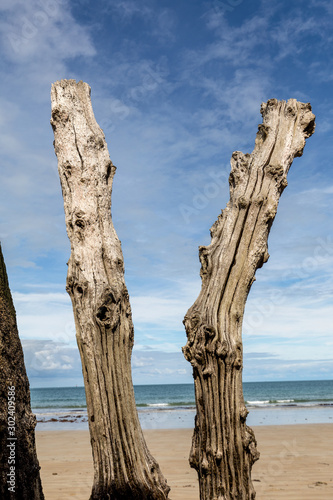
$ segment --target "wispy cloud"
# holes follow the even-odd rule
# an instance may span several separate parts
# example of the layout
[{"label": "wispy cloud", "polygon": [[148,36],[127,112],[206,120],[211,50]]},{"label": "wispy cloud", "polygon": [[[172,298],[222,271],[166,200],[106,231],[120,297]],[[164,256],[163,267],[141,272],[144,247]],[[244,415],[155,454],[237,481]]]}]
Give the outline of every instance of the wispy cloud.
[{"label": "wispy cloud", "polygon": [[160,6],[153,8],[150,6],[141,2],[140,4],[132,0],[122,0],[111,4],[109,8],[115,15],[117,19],[124,24],[135,22],[143,23],[147,28],[147,33],[162,43],[174,41],[175,37],[175,29],[177,22],[176,16],[171,8],[160,7]]},{"label": "wispy cloud", "polygon": [[[31,64],[35,69],[43,61],[44,63],[51,58],[51,62],[59,62],[66,59],[83,55],[88,56],[93,56],[96,52],[92,44],[91,39],[85,28],[75,21],[70,11],[70,3],[65,0],[57,0],[43,3],[36,0],[28,2],[19,0],[10,4],[6,3],[4,9],[2,5],[3,14],[0,26],[0,33],[7,60],[23,64]],[[43,51],[39,50],[42,44]],[[39,75],[42,80],[44,75]]]}]

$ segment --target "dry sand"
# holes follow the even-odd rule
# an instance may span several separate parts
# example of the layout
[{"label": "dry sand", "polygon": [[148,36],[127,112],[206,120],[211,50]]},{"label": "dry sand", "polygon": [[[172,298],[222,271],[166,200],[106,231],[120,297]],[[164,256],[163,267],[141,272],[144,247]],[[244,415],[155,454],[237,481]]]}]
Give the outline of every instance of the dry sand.
[{"label": "dry sand", "polygon": [[[257,493],[257,500],[273,500],[277,499],[292,500],[333,500],[333,424],[307,424],[295,426],[262,426],[254,428],[261,457],[254,466],[252,475]],[[90,494],[93,474],[91,453],[88,431],[36,431],[36,438],[44,492],[46,500],[88,499]],[[199,500],[196,472],[187,465],[192,433],[191,429],[173,429],[144,431],[150,451],[158,461],[171,489],[170,496],[171,500]]]}]

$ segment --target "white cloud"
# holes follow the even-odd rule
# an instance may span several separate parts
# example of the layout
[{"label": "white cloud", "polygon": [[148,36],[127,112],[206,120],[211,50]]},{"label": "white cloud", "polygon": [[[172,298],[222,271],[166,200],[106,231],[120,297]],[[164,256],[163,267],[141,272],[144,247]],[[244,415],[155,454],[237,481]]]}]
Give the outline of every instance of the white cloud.
[{"label": "white cloud", "polygon": [[244,364],[244,382],[254,381],[301,380],[315,380],[330,379],[333,367],[333,359],[315,360],[311,358],[304,358],[301,360],[289,360],[280,359],[256,360],[252,362],[245,359]]},{"label": "white cloud", "polygon": [[318,335],[327,335],[328,338],[332,333],[331,320],[333,310],[331,303],[322,299],[312,293],[308,295],[293,294],[287,291],[272,289],[272,293],[268,290],[261,289],[254,294],[250,294],[246,309],[243,328],[247,335],[271,335],[272,339],[287,338],[303,338],[311,340]]},{"label": "white cloud", "polygon": [[0,32],[7,59],[24,64],[31,63],[34,59],[33,66],[37,69],[38,64],[42,61],[46,62],[51,57],[53,62],[81,55],[91,56],[95,54],[95,50],[85,29],[75,21],[70,11],[70,3],[64,0],[55,0],[47,2],[41,2],[34,0],[27,2],[21,1],[12,2],[4,12],[4,16],[0,24]]},{"label": "white cloud", "polygon": [[132,367],[134,368],[138,368],[142,367],[151,366],[154,360],[154,358],[152,357],[141,357],[133,355],[132,358]]},{"label": "white cloud", "polygon": [[76,345],[75,334],[75,329],[72,308],[70,299],[67,293],[26,293],[14,292],[12,295],[17,314],[17,319],[20,337],[27,340],[39,339],[44,340],[51,340],[55,342],[61,342],[71,345]]},{"label": "white cloud", "polygon": [[183,302],[178,299],[180,298],[175,299],[162,297],[150,296],[133,296],[131,299],[133,314],[134,319],[135,317],[135,322],[145,325],[149,323],[160,325],[160,327],[169,329],[176,328],[178,329],[185,314],[188,303],[185,296]]},{"label": "white cloud", "polygon": [[78,348],[68,346],[63,342],[49,340],[23,339],[22,344],[24,352],[25,365],[29,378],[50,377],[59,378],[66,376],[81,378],[81,366]]}]

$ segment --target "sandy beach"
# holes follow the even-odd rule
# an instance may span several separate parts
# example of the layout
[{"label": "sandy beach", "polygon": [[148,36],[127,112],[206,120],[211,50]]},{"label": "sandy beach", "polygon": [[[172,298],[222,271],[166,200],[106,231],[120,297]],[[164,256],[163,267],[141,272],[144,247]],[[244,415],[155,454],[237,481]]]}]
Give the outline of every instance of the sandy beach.
[{"label": "sandy beach", "polygon": [[[333,498],[333,424],[305,424],[303,425],[263,426],[254,428],[261,457],[252,470],[258,500],[273,500],[277,499],[292,500],[328,500]],[[73,431],[36,431],[36,438],[44,492],[47,500],[60,500],[71,498],[86,500],[90,494],[93,474],[91,452],[88,431],[77,430]],[[197,474],[187,465],[192,433],[191,429],[169,429],[167,430],[149,430],[144,432],[150,450],[159,463],[171,489],[170,500],[198,500]]]}]

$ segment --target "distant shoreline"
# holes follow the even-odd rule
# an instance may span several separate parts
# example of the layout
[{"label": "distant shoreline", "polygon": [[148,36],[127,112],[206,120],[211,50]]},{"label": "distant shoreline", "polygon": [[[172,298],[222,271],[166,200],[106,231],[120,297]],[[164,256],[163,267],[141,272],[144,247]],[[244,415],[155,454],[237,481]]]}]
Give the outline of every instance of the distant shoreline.
[{"label": "distant shoreline", "polygon": [[[250,413],[247,419],[248,425],[290,425],[306,423],[331,423],[333,419],[333,381],[310,381],[306,382],[278,382],[244,383],[244,398]],[[134,386],[136,403],[141,425],[145,429],[162,429],[193,428],[195,412],[195,397],[193,384],[163,384],[165,385]],[[61,430],[88,429],[88,420],[84,387],[68,387],[66,388],[47,388],[31,390],[32,402],[32,409],[36,414],[38,422],[38,429],[52,430],[57,429]]]},{"label": "distant shoreline", "polygon": [[[247,424],[251,426],[260,426],[312,424],[328,424],[333,423],[333,405],[325,406],[281,406],[258,408],[249,408],[249,414],[247,418]],[[192,408],[160,408],[138,409],[139,419],[143,429],[167,429],[194,428],[195,407]],[[78,410],[63,409],[51,411],[34,411],[37,417],[37,431],[42,430],[84,430],[88,429],[88,419],[86,410]]]}]

